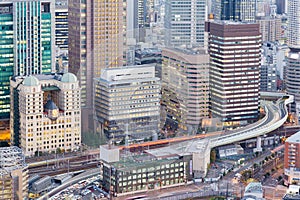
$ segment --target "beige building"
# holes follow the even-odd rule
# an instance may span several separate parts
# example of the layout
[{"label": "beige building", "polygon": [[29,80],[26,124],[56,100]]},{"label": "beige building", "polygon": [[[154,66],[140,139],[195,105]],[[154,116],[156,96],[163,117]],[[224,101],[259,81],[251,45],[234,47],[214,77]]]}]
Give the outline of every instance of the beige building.
[{"label": "beige building", "polygon": [[69,0],[69,14],[68,18],[69,26],[69,72],[74,73],[78,78],[81,89],[82,120],[82,129],[85,131],[93,129],[93,112],[92,108],[93,102],[93,79],[100,77],[101,69],[105,68],[118,67],[123,65],[123,55],[124,31],[126,28],[124,22],[126,3],[126,1],[120,0],[94,0],[96,1],[88,0],[83,1],[73,0]]},{"label": "beige building", "polygon": [[17,147],[14,146],[10,147],[4,147],[0,148],[0,199],[5,199],[9,200],[16,199],[27,199],[28,191],[28,166],[25,162],[25,157],[21,149]]},{"label": "beige building", "polygon": [[260,27],[260,32],[262,36],[262,41],[270,41],[272,42],[281,40],[282,31],[281,24],[281,18],[279,17],[274,17],[268,16],[270,17],[263,17],[257,18],[256,22],[259,23]]},{"label": "beige building", "polygon": [[196,132],[202,119],[209,117],[209,55],[203,50],[187,50],[171,49],[165,48],[162,52],[162,109],[166,110],[167,119],[166,122],[176,123],[174,125],[178,124],[178,128],[184,132],[192,133]]},{"label": "beige building", "polygon": [[80,88],[76,76],[70,73],[67,73],[63,75],[39,75],[24,77],[14,77],[11,81],[11,98],[12,96],[10,117],[11,123],[11,142],[12,144],[21,148],[26,156],[32,156],[41,152],[53,152],[59,149],[67,151],[72,151],[78,149],[81,143],[81,122],[80,99]]}]

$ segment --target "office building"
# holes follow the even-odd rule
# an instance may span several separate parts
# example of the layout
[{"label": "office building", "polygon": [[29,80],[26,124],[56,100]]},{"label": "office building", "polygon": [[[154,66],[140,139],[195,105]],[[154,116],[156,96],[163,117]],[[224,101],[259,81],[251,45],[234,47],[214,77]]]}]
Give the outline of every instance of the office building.
[{"label": "office building", "polygon": [[123,138],[127,135],[131,140],[149,138],[158,133],[159,129],[160,103],[160,79],[155,77],[155,67],[150,65],[139,65],[137,66],[129,66],[121,68],[111,68],[103,69],[100,78],[95,78],[95,99],[94,105],[95,115],[95,120],[98,130],[108,138],[115,138],[119,140]]},{"label": "office building", "polygon": [[300,139],[299,141],[300,136],[300,132],[298,132],[288,138],[285,142],[284,161],[284,168],[285,180],[284,180],[286,185],[293,184],[299,184],[300,176],[300,156],[299,158],[300,151]]},{"label": "office building", "polygon": [[282,14],[286,13],[287,4],[287,0],[276,0],[277,12],[278,14]]},{"label": "office building", "polygon": [[214,15],[214,19],[219,20],[244,21],[242,22],[254,22],[255,20],[256,13],[257,7],[256,5],[257,1],[255,0],[212,0],[212,12]]},{"label": "office building", "polygon": [[161,76],[162,54],[162,50],[158,48],[146,48],[144,49],[139,49],[135,50],[135,63],[136,65],[153,64],[155,65],[155,76],[159,78],[161,80],[162,77]]},{"label": "office building", "polygon": [[10,109],[10,98],[9,83],[10,77],[15,76],[35,74],[50,73],[54,70],[55,64],[55,57],[54,48],[55,42],[52,36],[55,35],[54,28],[54,5],[51,0],[34,0],[30,1],[16,0],[2,0],[0,3],[0,28],[1,42],[0,47],[1,51],[0,58],[0,69],[1,73],[0,78],[0,92],[1,96],[0,107],[0,121],[5,121],[8,123],[2,123],[4,130],[8,129],[8,124]]},{"label": "office building", "polygon": [[238,125],[242,123],[252,122],[257,120],[259,113],[259,76],[261,57],[261,37],[258,24],[243,23],[228,21],[218,21],[209,23],[207,27],[209,34],[210,73],[210,87],[211,109],[212,116],[221,119],[221,121],[226,122],[224,126]]},{"label": "office building", "polygon": [[26,156],[30,156],[39,155],[40,152],[55,152],[58,148],[64,151],[73,151],[78,149],[81,144],[81,122],[80,99],[80,88],[76,76],[70,73],[67,73],[62,75],[37,75],[13,77],[10,82],[11,86],[11,110],[10,117],[11,142],[12,144],[21,148]]},{"label": "office building", "polygon": [[276,43],[269,42],[265,42],[262,46],[262,58],[260,74],[260,91],[264,91],[275,92],[277,91],[277,58],[276,54],[277,52],[277,48]]},{"label": "office building", "polygon": [[300,5],[300,1],[298,0],[288,0],[288,14],[287,12],[288,22],[287,32],[288,42],[288,46],[291,48],[299,48],[300,46]]},{"label": "office building", "polygon": [[167,118],[166,122],[170,122],[171,124],[178,125],[179,132],[192,133],[196,133],[203,118],[208,118],[209,112],[209,54],[203,49],[194,50],[165,48],[162,52],[162,105],[166,112]]},{"label": "office building", "polygon": [[68,51],[68,1],[66,0],[56,0],[55,5],[55,42],[56,48],[58,48],[62,51],[67,53]]},{"label": "office building", "polygon": [[259,23],[260,27],[260,32],[262,36],[262,41],[266,41],[273,42],[281,40],[282,36],[282,31],[283,31],[281,27],[281,17],[273,17],[270,16],[266,17],[258,17],[256,18],[256,22]]},{"label": "office building", "polygon": [[5,147],[0,148],[0,189],[1,187],[0,194],[0,199],[27,199],[28,195],[28,166],[25,162],[25,157],[21,149],[15,146]]},{"label": "office building", "polygon": [[205,25],[205,21],[207,17],[206,0],[184,0],[180,1],[174,0],[167,0],[165,3],[165,23],[164,21],[165,29],[165,42],[166,46],[172,47],[185,46],[204,46],[204,42],[205,40],[204,35]]},{"label": "office building", "polygon": [[98,0],[93,1],[91,0],[80,1],[76,0],[69,0],[69,14],[68,18],[69,22],[69,71],[77,76],[81,87],[82,123],[82,128],[84,131],[93,130],[93,95],[92,91],[93,85],[93,81],[95,77],[100,77],[101,69],[106,68],[118,67],[123,65],[123,51],[124,35],[123,31],[126,30],[123,18],[126,16],[126,12],[124,11],[123,0],[106,0],[108,1]]}]

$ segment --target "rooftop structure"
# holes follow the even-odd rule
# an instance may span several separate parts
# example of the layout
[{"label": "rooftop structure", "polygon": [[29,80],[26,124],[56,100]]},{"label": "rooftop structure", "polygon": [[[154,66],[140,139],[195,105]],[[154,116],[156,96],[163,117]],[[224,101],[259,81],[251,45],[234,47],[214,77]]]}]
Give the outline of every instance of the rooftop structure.
[{"label": "rooftop structure", "polygon": [[10,147],[6,147],[0,148],[0,189],[1,187],[0,194],[0,199],[23,199],[27,198],[28,188],[28,166],[25,162],[25,157],[21,149],[15,146]]}]

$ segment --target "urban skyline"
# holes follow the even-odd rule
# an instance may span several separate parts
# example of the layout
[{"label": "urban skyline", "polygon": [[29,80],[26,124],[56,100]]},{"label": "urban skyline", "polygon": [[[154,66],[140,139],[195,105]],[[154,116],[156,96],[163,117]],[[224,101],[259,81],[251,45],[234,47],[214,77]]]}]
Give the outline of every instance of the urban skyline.
[{"label": "urban skyline", "polygon": [[[0,195],[2,199],[62,199],[99,198],[123,199],[122,195],[139,195],[131,199],[151,199],[177,196],[173,187],[178,186],[178,200],[207,195],[211,197],[219,196],[245,199],[255,196],[255,199],[275,199],[276,193],[270,194],[266,187],[285,185],[284,194],[279,199],[288,199],[290,195],[299,195],[299,162],[296,158],[299,153],[300,98],[299,94],[300,54],[300,0],[104,0],[2,0],[0,4],[0,155],[1,160]],[[252,177],[254,183],[247,184]]]}]

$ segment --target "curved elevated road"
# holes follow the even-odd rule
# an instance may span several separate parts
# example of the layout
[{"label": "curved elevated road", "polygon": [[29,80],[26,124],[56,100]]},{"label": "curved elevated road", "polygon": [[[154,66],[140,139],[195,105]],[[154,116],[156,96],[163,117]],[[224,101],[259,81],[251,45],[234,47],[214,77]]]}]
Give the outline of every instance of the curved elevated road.
[{"label": "curved elevated road", "polygon": [[294,97],[291,95],[285,95],[275,103],[268,101],[262,101],[262,104],[265,108],[266,114],[264,118],[255,123],[245,127],[245,128],[241,129],[216,137],[210,139],[210,148],[216,147],[228,144],[232,144],[232,143],[260,136],[273,131],[282,126],[288,117],[288,113],[286,105],[291,103],[294,101]]}]

